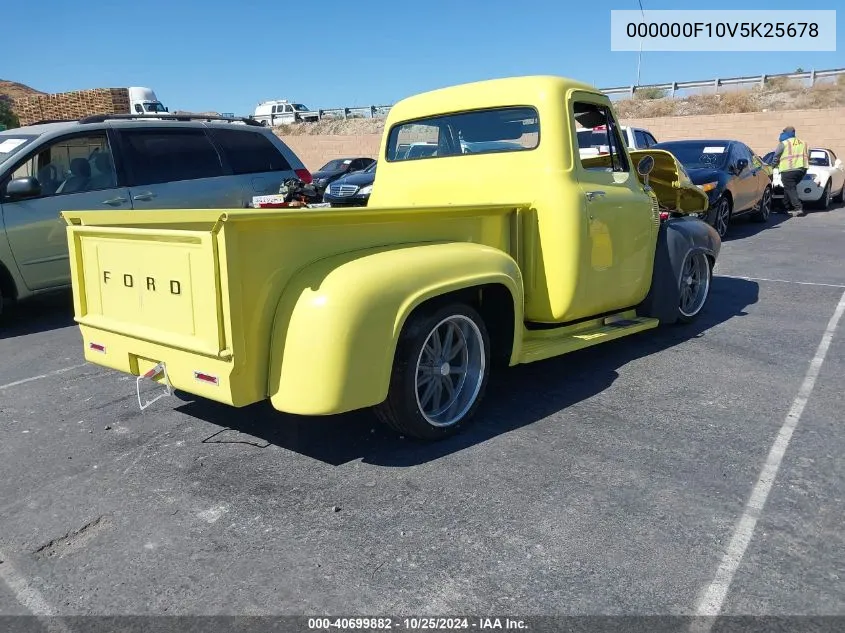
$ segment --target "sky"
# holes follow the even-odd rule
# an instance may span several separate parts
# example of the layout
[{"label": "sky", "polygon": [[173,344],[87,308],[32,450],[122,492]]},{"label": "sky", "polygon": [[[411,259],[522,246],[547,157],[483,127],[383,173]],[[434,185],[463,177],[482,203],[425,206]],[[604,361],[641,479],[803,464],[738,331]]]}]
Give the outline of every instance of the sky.
[{"label": "sky", "polygon": [[[239,115],[251,114],[260,100],[285,99],[318,108],[388,105],[418,92],[466,82],[517,75],[550,74],[566,76],[604,88],[635,83],[638,53],[610,51],[610,9],[639,9],[637,0],[570,2],[563,0],[369,0],[360,3],[340,0],[208,0],[151,2],[103,0],[49,0],[48,19],[37,18],[28,2],[8,2],[0,14],[0,79],[17,81],[48,93],[99,87],[149,86],[170,110],[234,112]],[[799,67],[819,70],[845,67],[844,11],[839,11],[836,52],[642,52],[640,84],[791,72]],[[641,0],[644,9],[797,9],[836,9],[842,0],[812,0],[807,4],[784,0],[745,0],[739,8],[735,1],[710,0],[706,2]]]}]

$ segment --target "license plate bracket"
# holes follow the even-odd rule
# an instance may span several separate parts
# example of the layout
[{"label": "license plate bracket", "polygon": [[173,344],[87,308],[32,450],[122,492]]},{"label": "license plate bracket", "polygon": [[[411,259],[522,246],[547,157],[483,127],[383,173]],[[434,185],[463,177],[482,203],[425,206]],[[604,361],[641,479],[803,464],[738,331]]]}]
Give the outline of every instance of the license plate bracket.
[{"label": "license plate bracket", "polygon": [[[139,406],[142,411],[160,399],[171,396],[173,392],[165,362],[160,362],[143,374],[139,375],[136,379],[136,390]],[[149,399],[142,400],[141,391],[141,382],[147,380],[159,384],[156,380],[159,375],[163,375],[164,391]]]}]

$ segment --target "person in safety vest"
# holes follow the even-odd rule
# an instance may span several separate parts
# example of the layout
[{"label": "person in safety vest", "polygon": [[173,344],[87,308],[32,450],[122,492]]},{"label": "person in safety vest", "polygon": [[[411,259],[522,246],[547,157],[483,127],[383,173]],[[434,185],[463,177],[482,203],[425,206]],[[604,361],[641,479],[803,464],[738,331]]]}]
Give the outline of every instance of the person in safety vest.
[{"label": "person in safety vest", "polygon": [[807,144],[796,137],[794,127],[788,126],[783,131],[779,138],[779,142],[775,151],[772,166],[779,170],[784,192],[784,200],[786,209],[793,216],[806,216],[796,188],[807,172],[809,161]]}]

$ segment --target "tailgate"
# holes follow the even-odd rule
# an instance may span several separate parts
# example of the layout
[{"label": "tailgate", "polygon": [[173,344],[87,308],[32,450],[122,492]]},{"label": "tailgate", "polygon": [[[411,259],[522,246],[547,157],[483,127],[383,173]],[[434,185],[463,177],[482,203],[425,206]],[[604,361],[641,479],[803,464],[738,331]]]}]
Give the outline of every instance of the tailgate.
[{"label": "tailgate", "polygon": [[216,231],[181,230],[73,225],[68,228],[77,323],[184,350],[222,358],[229,357],[220,293],[226,286],[220,280]]}]

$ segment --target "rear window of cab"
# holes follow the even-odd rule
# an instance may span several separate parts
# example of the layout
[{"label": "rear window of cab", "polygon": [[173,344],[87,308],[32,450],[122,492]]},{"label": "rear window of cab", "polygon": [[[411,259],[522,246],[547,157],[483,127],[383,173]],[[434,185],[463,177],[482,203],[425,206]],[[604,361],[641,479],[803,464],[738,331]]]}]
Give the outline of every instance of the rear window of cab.
[{"label": "rear window of cab", "polygon": [[540,137],[539,116],[536,108],[523,106],[480,110],[422,118],[395,124],[390,130],[385,157],[388,162],[429,159],[450,156],[526,151],[535,149],[539,144]]}]

